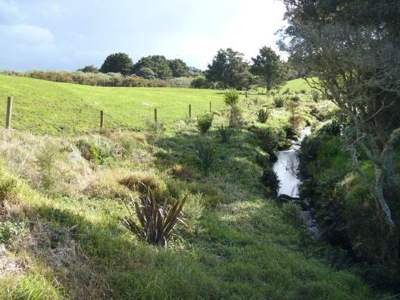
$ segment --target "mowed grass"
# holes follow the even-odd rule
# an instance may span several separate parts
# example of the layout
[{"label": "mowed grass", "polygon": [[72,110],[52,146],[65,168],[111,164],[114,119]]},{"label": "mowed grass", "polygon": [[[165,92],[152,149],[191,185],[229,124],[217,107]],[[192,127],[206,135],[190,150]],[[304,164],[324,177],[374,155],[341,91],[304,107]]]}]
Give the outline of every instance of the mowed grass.
[{"label": "mowed grass", "polygon": [[105,126],[109,128],[143,128],[147,122],[154,120],[154,108],[158,109],[158,121],[167,125],[175,121],[188,118],[188,105],[191,104],[193,117],[209,111],[209,104],[211,100],[213,111],[223,108],[223,91],[177,88],[149,88],[95,87],[64,83],[58,83],[28,78],[0,75],[0,120],[4,120],[5,115],[7,96],[14,96],[13,123],[13,128],[30,131],[34,133],[61,134],[79,133],[93,130],[98,128],[100,111],[104,109],[105,117]]}]

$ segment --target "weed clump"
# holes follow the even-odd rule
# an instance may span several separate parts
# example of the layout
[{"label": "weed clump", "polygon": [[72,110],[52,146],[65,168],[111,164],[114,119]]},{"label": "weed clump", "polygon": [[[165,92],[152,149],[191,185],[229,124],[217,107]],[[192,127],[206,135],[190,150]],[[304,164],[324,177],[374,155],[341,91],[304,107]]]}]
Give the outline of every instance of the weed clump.
[{"label": "weed clump", "polygon": [[202,115],[197,118],[197,127],[201,134],[203,134],[207,133],[212,126],[213,120],[214,117],[212,113],[207,113],[203,115]]},{"label": "weed clump", "polygon": [[266,123],[270,115],[270,113],[266,110],[268,109],[263,108],[261,109],[257,112],[257,120],[261,123]]},{"label": "weed clump", "polygon": [[218,132],[220,136],[222,144],[223,143],[229,143],[232,136],[234,132],[234,130],[232,128],[222,125],[218,128]]},{"label": "weed clump", "polygon": [[211,168],[215,160],[215,150],[213,146],[209,143],[205,142],[199,142],[195,144],[197,159],[197,160],[202,171],[204,176],[208,176]]}]

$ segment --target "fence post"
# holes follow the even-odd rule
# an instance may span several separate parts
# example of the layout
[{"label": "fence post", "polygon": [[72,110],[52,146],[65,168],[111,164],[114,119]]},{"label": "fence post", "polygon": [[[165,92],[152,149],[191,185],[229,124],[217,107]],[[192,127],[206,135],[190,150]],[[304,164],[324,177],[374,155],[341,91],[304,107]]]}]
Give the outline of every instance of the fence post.
[{"label": "fence post", "polygon": [[158,122],[157,109],[158,108],[154,108],[154,122],[157,123]]},{"label": "fence post", "polygon": [[6,129],[10,129],[11,127],[12,113],[13,97],[9,96],[11,97],[8,97],[7,101],[6,118],[6,123],[5,125]]},{"label": "fence post", "polygon": [[104,127],[104,112],[102,109],[100,112],[100,129],[101,131]]},{"label": "fence post", "polygon": [[211,114],[212,110],[212,103],[210,100],[209,105],[209,111]]},{"label": "fence post", "polygon": [[189,105],[189,119],[193,118],[192,117],[192,108],[190,103]]}]

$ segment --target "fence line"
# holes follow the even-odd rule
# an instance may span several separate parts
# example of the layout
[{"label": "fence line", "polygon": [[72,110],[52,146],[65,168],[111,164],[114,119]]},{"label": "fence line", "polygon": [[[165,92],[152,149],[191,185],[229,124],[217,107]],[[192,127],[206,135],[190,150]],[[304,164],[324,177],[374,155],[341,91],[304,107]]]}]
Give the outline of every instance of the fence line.
[{"label": "fence line", "polygon": [[[142,111],[142,113],[135,113],[132,115],[122,111],[118,111],[118,107],[116,107],[115,116],[107,113],[107,109],[88,106],[87,111],[81,108],[76,113],[74,110],[74,116],[72,122],[77,127],[70,126],[71,121],[65,121],[66,112],[63,117],[62,115],[60,121],[53,118],[54,122],[45,117],[41,117],[39,113],[36,117],[39,122],[36,126],[32,124],[32,128],[35,128],[40,131],[48,132],[68,130],[75,133],[75,129],[79,126],[79,121],[83,120],[82,124],[86,124],[82,127],[88,127],[82,130],[82,131],[98,128],[102,131],[104,129],[108,127],[113,128],[139,129],[145,126],[147,121],[153,121],[156,123],[160,122],[160,107],[153,107],[153,119],[151,116],[151,107],[149,104],[149,109],[147,113]],[[12,129],[12,121],[15,108],[18,107],[18,102],[11,96],[7,97],[7,102],[5,116],[5,129]],[[166,118],[170,123],[187,118],[192,119],[193,115],[192,103],[188,103],[188,115],[180,117],[177,116],[174,120],[169,114]],[[209,101],[208,111],[212,113],[212,101]],[[207,105],[201,105],[205,114],[207,111]],[[92,111],[97,111],[97,117],[90,112]],[[168,111],[168,106],[164,106],[165,110]],[[22,114],[18,113],[18,117],[20,118]],[[57,116],[57,110],[55,110],[55,116]],[[50,127],[47,131],[45,127]],[[133,125],[137,122],[138,126]],[[93,122],[93,126],[89,125]],[[199,114],[200,109],[197,109]],[[175,108],[176,104],[172,106]],[[131,122],[133,118],[135,121]],[[63,124],[63,118],[65,123]]]}]

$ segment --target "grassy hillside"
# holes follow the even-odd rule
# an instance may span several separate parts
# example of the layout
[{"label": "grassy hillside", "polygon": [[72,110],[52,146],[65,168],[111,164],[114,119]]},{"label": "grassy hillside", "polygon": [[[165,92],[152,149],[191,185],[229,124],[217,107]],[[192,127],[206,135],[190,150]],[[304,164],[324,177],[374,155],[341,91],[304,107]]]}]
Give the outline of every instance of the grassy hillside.
[{"label": "grassy hillside", "polygon": [[188,114],[188,105],[191,104],[193,116],[209,111],[209,102],[212,102],[213,109],[220,109],[223,104],[221,91],[209,90],[199,90],[179,88],[126,88],[94,87],[64,83],[58,83],[28,78],[0,75],[0,117],[4,116],[7,96],[14,96],[14,128],[28,130],[37,133],[62,134],[82,132],[94,129],[99,125],[99,111],[104,109],[106,116],[106,127],[111,128],[127,128],[144,127],[146,120],[153,120],[153,109],[158,107],[158,115],[159,121],[168,124],[176,120],[186,118]]},{"label": "grassy hillside", "polygon": [[[263,95],[253,95],[246,99],[242,98],[240,104],[245,122],[242,128],[235,129],[228,140],[223,140],[221,132],[215,124],[207,134],[200,135],[194,122],[178,122],[167,132],[144,130],[140,132],[107,130],[102,134],[78,132],[92,128],[90,121],[80,123],[82,119],[97,121],[97,113],[90,114],[86,112],[106,107],[114,118],[114,125],[141,126],[135,119],[125,117],[141,108],[143,113],[149,110],[143,103],[151,102],[162,110],[169,111],[168,120],[184,119],[187,104],[192,103],[195,113],[207,109],[210,96],[219,110],[214,122],[227,122],[229,113],[223,106],[222,94],[217,91],[179,89],[99,88],[53,83],[29,79],[0,76],[0,92],[2,98],[11,93],[16,97],[15,124],[17,128],[28,129],[36,133],[64,133],[56,124],[69,124],[65,131],[78,134],[59,137],[28,133],[23,130],[9,131],[0,129],[0,155],[2,159],[0,170],[0,243],[5,247],[0,256],[0,299],[278,299],[376,299],[374,295],[363,281],[349,270],[337,270],[325,257],[331,248],[311,238],[301,217],[301,209],[293,203],[278,203],[270,198],[269,182],[264,175],[270,172],[272,164],[270,153],[280,145],[286,144],[293,131],[290,127],[291,112],[287,104],[295,94],[279,95],[285,102],[277,103]],[[138,179],[156,182],[164,197],[171,201],[186,195],[187,199],[183,212],[184,224],[180,224],[167,248],[152,246],[139,239],[121,224],[121,218],[127,215],[126,202],[138,193],[124,183]],[[302,93],[296,115],[299,127],[314,123],[333,109],[326,101],[313,102],[310,95]],[[204,174],[200,162],[198,144],[208,144],[212,149],[212,160],[209,175]],[[270,114],[265,123],[257,123],[257,113],[267,107]],[[43,116],[49,118],[45,124],[36,121]],[[23,117],[29,112],[30,118]]]}]

